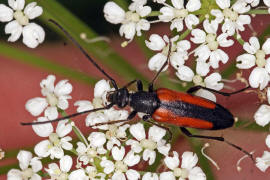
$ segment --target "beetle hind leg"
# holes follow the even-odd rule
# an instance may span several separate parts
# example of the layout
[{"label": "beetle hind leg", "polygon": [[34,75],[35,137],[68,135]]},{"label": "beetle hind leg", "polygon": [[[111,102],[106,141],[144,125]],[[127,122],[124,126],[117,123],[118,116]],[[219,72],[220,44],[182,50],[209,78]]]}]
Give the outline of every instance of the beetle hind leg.
[{"label": "beetle hind leg", "polygon": [[208,139],[224,142],[229,145],[241,151],[250,157],[254,163],[254,160],[253,155],[248,152],[242,148],[226,140],[222,137],[209,136],[195,135],[194,135],[187,130],[186,128],[182,127],[180,127],[180,130],[187,136],[193,138],[191,137],[195,138]]}]

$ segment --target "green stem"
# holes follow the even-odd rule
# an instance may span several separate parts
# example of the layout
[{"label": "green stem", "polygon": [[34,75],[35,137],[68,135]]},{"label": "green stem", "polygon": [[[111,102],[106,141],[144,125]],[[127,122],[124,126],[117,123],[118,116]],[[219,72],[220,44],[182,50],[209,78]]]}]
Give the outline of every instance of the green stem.
[{"label": "green stem", "polygon": [[161,15],[162,13],[159,12],[161,11],[153,11],[148,15],[146,16],[148,17],[152,17]]},{"label": "green stem", "polygon": [[245,42],[241,37],[237,38],[237,34],[236,33],[233,37],[240,43],[238,44],[244,45]]},{"label": "green stem", "polygon": [[253,9],[249,11],[245,14],[269,14],[268,10],[266,9]]},{"label": "green stem", "polygon": [[[191,31],[192,30],[188,29],[186,31],[181,34],[178,40],[180,40],[178,41],[182,40],[188,36]],[[200,16],[199,21],[199,25],[205,18],[205,16]],[[194,28],[197,26],[192,27]]]},{"label": "green stem", "polygon": [[[75,124],[72,120],[69,119],[69,123],[73,123],[72,125],[72,129],[77,136],[81,142],[83,142],[87,147],[88,143],[86,139],[83,134]],[[62,117],[63,116],[67,116],[67,113],[65,111],[61,110]],[[71,151],[73,152],[72,149]]]}]

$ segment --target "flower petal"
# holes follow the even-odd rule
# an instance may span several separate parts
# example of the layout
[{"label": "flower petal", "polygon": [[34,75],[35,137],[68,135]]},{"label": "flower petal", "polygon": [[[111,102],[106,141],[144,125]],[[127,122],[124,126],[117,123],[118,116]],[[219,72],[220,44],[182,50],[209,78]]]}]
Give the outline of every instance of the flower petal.
[{"label": "flower petal", "polygon": [[125,37],[125,38],[130,40],[133,39],[136,33],[136,24],[133,22],[128,22],[130,23],[122,24],[120,27],[119,31],[120,35]]},{"label": "flower petal", "polygon": [[28,167],[32,158],[32,153],[28,151],[27,151],[22,150],[18,153],[17,158],[19,161],[19,165],[22,170],[26,170]]},{"label": "flower petal", "polygon": [[125,157],[123,161],[124,163],[131,167],[132,166],[133,166],[139,163],[140,161],[140,155],[135,155],[133,151],[129,151]]},{"label": "flower petal", "polygon": [[149,129],[148,135],[148,139],[152,139],[153,141],[158,142],[165,136],[166,132],[166,130],[161,128],[154,125],[155,126],[151,126]]},{"label": "flower petal", "polygon": [[207,90],[201,89],[200,89],[194,94],[197,96],[199,96],[206,99],[210,100],[214,102],[216,102],[216,96],[211,92]]},{"label": "flower petal", "polygon": [[104,133],[100,132],[92,132],[88,138],[89,142],[90,140],[90,145],[94,147],[100,147],[104,145],[106,141],[106,137]]},{"label": "flower petal", "polygon": [[113,24],[117,24],[122,22],[125,18],[125,11],[119,6],[115,3],[111,1],[106,3],[103,10],[105,18],[107,21]]},{"label": "flower petal", "polygon": [[152,34],[149,39],[149,41],[145,40],[145,43],[148,48],[155,51],[159,51],[163,49],[165,46],[166,45],[162,37],[157,34]]},{"label": "flower petal", "polygon": [[69,176],[68,177],[69,180],[79,180],[77,179],[84,180],[88,180],[89,178],[90,177],[86,176],[84,169],[78,169],[76,170],[71,172]]},{"label": "flower petal", "polygon": [[70,156],[67,155],[63,156],[60,160],[60,167],[61,171],[65,172],[69,172],[71,168],[72,164],[72,158]]},{"label": "flower petal", "polygon": [[255,65],[256,57],[254,55],[248,54],[243,54],[239,56],[238,56],[236,60],[238,63],[236,65],[237,68],[242,69],[248,69],[254,66]]},{"label": "flower petal", "polygon": [[267,38],[267,39],[264,43],[262,47],[262,51],[263,49],[266,54],[270,54],[270,38]]},{"label": "flower petal", "polygon": [[65,95],[67,95],[71,93],[72,91],[72,86],[69,82],[68,84],[68,80],[62,80],[58,82],[55,87],[54,92],[58,97]]},{"label": "flower petal", "polygon": [[251,54],[255,54],[260,47],[260,45],[259,41],[257,37],[251,37],[249,40],[249,42],[245,42],[243,46],[243,49],[247,51],[247,52]]},{"label": "flower petal", "polygon": [[[32,125],[32,127],[34,131],[38,136],[43,137],[48,137],[53,131],[53,127],[51,123],[48,123],[44,124]],[[44,117],[39,117],[37,120],[37,122],[47,121],[48,119]]]},{"label": "flower petal", "polygon": [[218,73],[212,73],[212,74],[206,77],[204,81],[207,88],[210,88],[218,91],[222,89],[224,85],[223,83],[219,83],[220,80],[221,82],[221,75]]},{"label": "flower petal", "polygon": [[9,38],[8,39],[9,42],[16,42],[14,41],[18,40],[22,33],[23,29],[21,25],[15,20],[10,22],[5,26],[5,33],[7,34],[11,34]]},{"label": "flower petal", "polygon": [[103,94],[111,90],[110,86],[109,81],[107,81],[103,79],[99,81],[95,84],[94,91],[94,97],[102,97]]},{"label": "flower petal", "polygon": [[156,154],[156,152],[152,150],[146,149],[145,149],[143,153],[143,160],[148,161],[148,164],[151,165],[155,162]]},{"label": "flower petal", "polygon": [[3,22],[8,22],[12,20],[13,18],[13,10],[5,5],[4,4],[0,4],[0,21]]},{"label": "flower petal", "polygon": [[38,157],[35,157],[31,159],[30,164],[34,172],[37,172],[41,170],[42,168],[42,163]]},{"label": "flower petal", "polygon": [[126,175],[128,179],[129,180],[139,180],[140,178],[140,173],[135,170],[131,169],[129,169],[126,173]]},{"label": "flower petal", "polygon": [[264,151],[264,153],[262,157],[261,158],[259,157],[256,158],[256,166],[263,172],[267,171],[266,170],[270,165],[270,152],[266,151]]},{"label": "flower petal", "polygon": [[15,10],[22,10],[23,9],[25,4],[25,0],[8,0],[8,2],[9,6],[13,8]]},{"label": "flower petal", "polygon": [[[162,66],[166,61],[167,57],[165,55],[161,53],[157,53],[157,54],[150,58],[150,59],[148,63],[148,68],[152,71],[159,71]],[[163,71],[167,71],[165,70],[169,67],[167,66],[163,69]]]},{"label": "flower petal", "polygon": [[267,135],[266,140],[265,138],[265,142],[268,148],[270,148],[270,135]]},{"label": "flower petal", "polygon": [[206,180],[206,176],[205,174],[200,167],[195,167],[189,172],[188,179],[191,180]]},{"label": "flower petal", "polygon": [[24,14],[28,16],[29,19],[33,19],[39,16],[43,13],[43,11],[42,7],[36,5],[38,4],[35,2],[31,2],[33,3],[30,3],[26,6],[24,10]]},{"label": "flower petal", "polygon": [[194,76],[194,72],[187,66],[180,66],[177,72],[176,73],[177,77],[181,80],[184,81],[191,82]]},{"label": "flower petal", "polygon": [[42,27],[34,23],[29,23],[28,25],[24,26],[23,31],[23,43],[29,47],[30,48],[34,48],[38,46],[39,44],[43,42],[45,37],[45,33]]},{"label": "flower petal", "polygon": [[49,140],[44,140],[42,141],[37,144],[36,145],[34,149],[35,154],[36,154],[40,157],[45,157],[49,156],[50,153],[48,148],[51,144]]},{"label": "flower petal", "polygon": [[125,149],[122,145],[120,148],[115,146],[112,148],[111,154],[112,152],[113,159],[117,161],[121,161],[123,158],[125,154]]},{"label": "flower petal", "polygon": [[174,172],[162,172],[160,175],[160,180],[175,180],[176,179],[173,173]]},{"label": "flower petal", "polygon": [[186,9],[190,12],[193,12],[199,10],[201,8],[201,4],[200,0],[189,0],[186,5]]},{"label": "flower petal", "polygon": [[259,86],[260,90],[264,89],[267,85],[269,81],[269,75],[265,68],[263,68],[257,67],[253,69],[249,77],[249,83],[252,88],[258,88]]},{"label": "flower petal", "polygon": [[182,159],[181,168],[185,168],[189,170],[190,170],[197,164],[198,160],[198,158],[196,154],[192,152],[187,151],[182,154]]},{"label": "flower petal", "polygon": [[33,116],[37,116],[41,114],[48,105],[48,104],[45,98],[35,97],[37,98],[33,98],[27,101],[25,105],[26,110],[32,114]]},{"label": "flower petal", "polygon": [[230,6],[230,0],[216,0],[216,4],[222,9],[229,8]]},{"label": "flower petal", "polygon": [[166,156],[164,160],[164,161],[166,165],[169,169],[174,170],[175,168],[179,166],[180,162],[179,160],[179,156],[177,152],[175,151],[173,151],[173,157]]},{"label": "flower petal", "polygon": [[59,137],[63,137],[70,133],[72,130],[72,125],[65,120],[66,121],[62,121],[58,122],[57,129],[56,127],[56,132]]},{"label": "flower petal", "polygon": [[270,122],[270,106],[263,104],[258,108],[258,109],[254,115],[254,118],[257,124],[264,127],[266,125]]},{"label": "flower petal", "polygon": [[134,137],[139,141],[140,141],[146,138],[145,131],[143,124],[139,123],[136,124],[132,125],[131,125],[129,130],[132,136]]},{"label": "flower petal", "polygon": [[185,23],[187,27],[187,28],[191,30],[193,27],[194,26],[199,24],[199,21],[198,17],[193,14],[189,14],[185,19]]},{"label": "flower petal", "polygon": [[45,117],[46,117],[50,120],[54,120],[55,119],[58,117],[58,112],[56,107],[54,106],[50,106],[52,107],[48,107],[46,108],[44,113]]},{"label": "flower petal", "polygon": [[191,31],[191,35],[194,36],[190,38],[191,41],[197,44],[200,44],[205,42],[206,34],[205,32],[199,29],[194,29]]}]

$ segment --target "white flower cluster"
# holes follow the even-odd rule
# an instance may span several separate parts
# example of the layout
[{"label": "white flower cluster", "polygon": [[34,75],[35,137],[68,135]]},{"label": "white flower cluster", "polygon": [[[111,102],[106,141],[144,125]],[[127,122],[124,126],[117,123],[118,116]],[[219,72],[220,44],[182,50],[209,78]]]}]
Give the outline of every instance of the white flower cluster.
[{"label": "white flower cluster", "polygon": [[[127,14],[131,12],[136,15],[137,22],[142,19],[148,24],[146,30],[150,30],[150,23],[163,22],[170,23],[171,32],[175,29],[180,34],[170,39],[165,35],[163,37],[157,34],[150,34],[149,41],[145,41],[147,47],[154,51],[158,51],[158,53],[151,57],[148,64],[149,69],[153,71],[158,71],[166,61],[170,47],[169,63],[176,71],[176,75],[180,80],[194,83],[194,85],[198,85],[217,90],[223,89],[224,85],[220,82],[222,79],[221,75],[217,72],[213,75],[213,70],[219,68],[221,63],[226,64],[229,59],[228,54],[224,50],[234,44],[233,36],[241,37],[240,32],[245,30],[244,26],[251,23],[251,18],[249,14],[245,14],[253,7],[258,6],[259,0],[238,0],[233,4],[228,0],[217,0],[210,6],[205,7],[200,0],[189,0],[185,5],[183,0],[171,0],[171,5],[166,2],[166,0],[154,1],[162,6],[158,12],[151,11],[150,7],[146,6],[147,0],[134,0],[129,7],[130,11],[126,14],[118,5],[113,2],[106,3],[104,10],[106,20],[115,24],[121,23],[120,31],[120,35],[125,34],[127,39],[134,39],[136,29],[139,37],[141,28],[137,28],[134,26],[127,28],[122,27],[134,23]],[[204,90],[200,90],[195,94],[216,102],[216,95]],[[194,57],[196,65],[195,71],[184,63],[192,56]],[[190,40],[184,40],[180,35],[184,29],[191,32]],[[195,28],[201,21],[203,25],[203,29]],[[147,22],[147,18],[153,18],[155,16],[157,20]],[[148,12],[140,15],[139,11],[143,9]],[[196,48],[192,49],[191,42],[195,44]],[[264,1],[266,5],[270,3],[268,1]],[[218,28],[222,29],[219,34]],[[165,67],[163,71],[167,69]]]},{"label": "white flower cluster", "polygon": [[[170,153],[171,145],[165,140],[166,130],[156,126],[151,126],[147,131],[142,123],[132,124],[134,125],[120,123],[114,124],[105,124],[95,127],[99,131],[89,133],[87,140],[71,120],[67,120],[59,121],[55,131],[51,123],[41,124],[32,126],[35,133],[39,136],[46,139],[40,142],[34,147],[34,151],[37,157],[32,157],[32,153],[21,150],[17,156],[21,170],[11,169],[7,175],[9,180],[16,179],[24,179],[41,180],[41,177],[62,180],[66,179],[75,180],[99,179],[126,180],[151,179],[172,180],[177,179],[204,180],[207,178],[200,167],[196,166],[198,159],[197,155],[191,152],[183,152],[181,164],[177,151]],[[38,117],[37,121],[39,122],[58,117],[58,111],[62,111],[68,108],[68,104],[67,100],[71,98],[70,94],[72,90],[72,85],[65,80],[59,81],[54,87],[55,76],[50,75],[40,83],[42,95],[46,98],[37,97],[29,100],[26,104],[26,108],[33,116],[40,116],[45,109],[44,116]],[[78,107],[76,111],[81,112],[105,106],[107,102],[106,97],[109,92],[115,90],[110,87],[109,81],[101,80],[95,84],[94,93],[94,98],[92,102],[84,100],[77,101],[74,105]],[[90,113],[86,118],[86,126],[94,127],[95,124],[102,123],[108,123],[117,120],[126,119],[128,116],[128,111],[124,110],[116,110],[113,107],[107,110],[102,110]],[[163,155],[166,167],[170,170],[159,173],[141,172],[134,167],[142,162],[146,162],[151,166],[156,160],[157,155]],[[80,134],[79,140],[74,143],[71,142],[72,138],[69,135],[74,127]],[[41,160],[47,157],[59,160],[58,162],[42,166]],[[75,158],[67,154],[67,152],[74,154]],[[47,175],[42,173],[42,169]]]},{"label": "white flower cluster", "polygon": [[33,19],[34,19],[39,16],[43,13],[43,9],[39,6],[38,7],[36,2],[29,3],[26,7],[25,4],[25,0],[8,0],[9,7],[3,4],[0,4],[0,22],[8,22],[8,23],[5,27],[5,33],[7,34],[11,34],[9,38],[8,37],[8,41],[13,42],[17,41],[20,37],[22,33],[23,39],[23,43],[30,48],[36,48],[39,44],[43,42],[45,37],[45,33],[42,27],[32,22],[28,22]]},{"label": "white flower cluster", "polygon": [[[234,1],[228,0],[216,0],[207,5],[199,0],[188,0],[185,5],[183,0],[153,0],[154,3],[158,3],[161,7],[159,11],[148,12],[147,15],[143,16],[144,20],[156,18],[156,20],[148,21],[150,23],[154,23],[161,22],[170,23],[170,29],[175,37],[169,37],[165,35],[154,34],[150,34],[149,40],[145,40],[145,44],[149,49],[158,52],[151,57],[148,63],[148,68],[152,71],[159,71],[168,58],[170,63],[162,70],[165,72],[170,64],[176,71],[175,75],[182,81],[188,82],[216,90],[221,90],[224,86],[221,75],[217,70],[221,64],[229,63],[228,48],[233,46],[235,40],[241,43],[246,52],[240,55],[236,59],[236,66],[238,69],[245,70],[249,73],[248,82],[251,88],[256,88],[261,91],[263,99],[269,102],[261,105],[260,106],[254,116],[256,123],[261,126],[266,126],[270,121],[270,89],[268,86],[270,79],[270,38],[265,38],[264,42],[260,43],[257,37],[249,37],[249,41],[245,42],[241,37],[241,33],[246,30],[245,26],[251,24],[250,10],[257,10],[260,0],[238,0]],[[112,2],[108,2],[105,6],[104,11],[106,20],[112,23],[111,19],[118,19],[120,16],[116,13],[119,6]],[[268,167],[269,161],[269,155],[266,151],[262,158],[257,158],[257,165],[263,172]],[[199,89],[195,94],[211,100],[216,101],[215,95],[208,91]],[[264,10],[268,9],[268,12],[264,12],[265,14],[270,13],[270,0],[263,0],[265,6]],[[133,0],[133,3],[142,4],[136,7],[146,7],[146,1],[142,0]],[[190,59],[194,59],[196,65],[194,69],[190,68],[190,63],[186,63]],[[124,32],[130,35],[130,39],[134,39],[135,33]],[[190,37],[184,34],[191,33]],[[203,26],[197,26],[201,22]],[[120,27],[120,34],[123,34]]]}]

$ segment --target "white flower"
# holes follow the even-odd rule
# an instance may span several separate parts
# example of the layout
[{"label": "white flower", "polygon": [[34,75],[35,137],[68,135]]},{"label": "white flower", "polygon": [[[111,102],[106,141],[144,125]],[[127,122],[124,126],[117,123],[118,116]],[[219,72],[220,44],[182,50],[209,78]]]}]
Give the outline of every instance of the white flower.
[{"label": "white flower", "polygon": [[270,57],[266,59],[265,56],[270,54],[270,38],[267,39],[262,46],[262,48],[260,48],[260,44],[258,38],[256,37],[250,37],[249,42],[245,42],[243,46],[243,48],[248,52],[237,57],[236,61],[240,63],[236,65],[239,69],[248,69],[256,65],[256,66],[252,71],[249,77],[249,82],[251,86],[251,87],[256,88],[260,87],[260,90],[264,89],[267,85],[270,79],[269,75],[270,71]]},{"label": "white flower", "polygon": [[256,88],[260,88],[260,90],[264,89],[267,85],[270,79],[268,78],[270,78],[268,73],[266,69],[265,68],[257,67],[253,69],[249,77],[249,83],[251,87]]},{"label": "white flower", "polygon": [[196,166],[198,159],[197,155],[191,152],[185,152],[182,154],[182,158],[181,169],[179,166],[180,162],[179,160],[179,156],[177,152],[173,151],[173,157],[167,156],[165,157],[164,161],[167,167],[171,170],[172,170],[173,174],[175,177],[179,177],[180,179],[184,179],[188,178],[190,180],[206,180],[206,177],[200,167]]},{"label": "white flower", "polygon": [[230,8],[231,4],[230,0],[216,0],[217,5],[222,9],[222,12],[219,10],[215,10],[215,14],[220,14],[222,13],[222,17],[219,17],[219,21],[223,21],[224,19],[224,22],[222,26],[222,32],[225,33],[226,33],[231,36],[235,34],[236,31],[238,35],[239,34],[238,31],[243,31],[245,30],[244,25],[249,24],[251,23],[251,19],[249,15],[242,15],[245,13],[249,11],[250,10],[250,6],[244,1],[241,0],[237,1],[231,6]]},{"label": "white flower", "polygon": [[46,79],[42,80],[40,84],[41,88],[41,92],[44,97],[36,97],[31,99],[27,101],[25,106],[26,110],[30,112],[33,116],[39,116],[44,110],[45,117],[46,117],[50,120],[56,119],[58,117],[58,113],[57,108],[59,108],[63,110],[67,109],[69,104],[67,100],[72,98],[69,94],[70,94],[72,90],[72,85],[66,81],[69,81],[67,80],[62,80],[57,83],[55,87],[54,85],[55,79],[55,75],[49,75]]},{"label": "white flower", "polygon": [[[171,43],[171,51],[176,48],[176,46],[174,42],[178,40],[179,36],[178,35],[170,39],[165,35],[162,37],[157,34],[152,34],[149,39],[150,41],[145,40],[146,46],[150,49],[156,51],[162,51],[158,53],[151,57],[148,63],[148,68],[153,71],[159,71],[159,70],[166,61],[167,59],[170,43]],[[164,71],[169,67],[167,66],[162,70]],[[172,53],[171,54],[172,56]]]},{"label": "white flower", "polygon": [[[225,84],[220,82],[222,78],[220,74],[216,72],[211,74],[206,77],[205,76],[204,82],[201,76],[197,75],[194,76],[193,81],[195,85],[199,85],[202,86],[219,91],[219,90],[223,89],[224,85]],[[199,89],[195,94],[195,95],[211,100],[211,101],[216,102],[216,96],[211,92],[203,89]]]},{"label": "white flower", "polygon": [[[115,126],[116,124],[119,128],[119,126],[125,122],[110,125],[106,124],[105,125],[95,126],[96,124],[110,122],[110,121],[123,120],[127,119],[128,115],[128,111],[124,110],[117,110],[112,107],[112,108],[109,109],[90,113],[86,118],[86,126],[93,126],[94,129],[110,130],[110,126]],[[96,108],[100,108],[106,106],[107,103],[108,105],[107,98],[107,93],[115,90],[114,89],[110,87],[109,81],[104,80],[100,80],[95,84],[94,93],[94,97],[93,102],[82,100],[75,102],[74,106],[78,106],[77,111],[78,112],[89,110]],[[116,133],[119,130],[115,130]]]},{"label": "white flower", "polygon": [[195,51],[194,56],[198,56],[198,57],[197,61],[206,62],[208,58],[210,58],[209,63],[209,65],[216,69],[217,68],[219,67],[219,63],[220,61],[224,64],[228,62],[229,57],[228,56],[223,50],[219,49],[219,47],[229,47],[233,45],[233,40],[228,40],[228,35],[224,33],[221,34],[217,36],[216,33],[218,28],[218,24],[216,21],[212,21],[210,24],[209,21],[204,21],[203,25],[206,32],[206,33],[203,31],[199,29],[195,29],[191,31],[192,36],[191,41],[197,44],[203,44],[196,48]]},{"label": "white flower", "polygon": [[270,1],[268,0],[263,0],[264,4],[268,7],[268,11],[270,15]]},{"label": "white flower", "polygon": [[157,149],[161,154],[166,155],[167,155],[169,150],[170,150],[170,144],[166,144],[166,140],[162,139],[165,135],[167,131],[163,129],[156,126],[149,127],[148,138],[147,140],[146,137],[145,130],[142,123],[138,123],[134,125],[131,125],[130,129],[129,130],[131,134],[136,140],[129,139],[126,143],[127,145],[131,145],[131,150],[135,152],[135,153],[139,153],[143,151],[143,160],[148,161],[149,165],[153,164],[155,160],[156,156],[156,152],[155,149]]},{"label": "white flower", "polygon": [[122,146],[119,148],[115,146],[115,147],[112,148],[112,156],[115,161],[114,167],[116,168],[114,170],[115,172],[112,177],[113,180],[123,179],[120,177],[125,177],[125,173],[128,179],[138,179],[140,178],[140,174],[136,171],[131,169],[128,169],[128,166],[133,166],[139,163],[140,159],[140,157],[139,155],[135,155],[133,151],[129,151],[126,155],[126,157],[124,157],[125,153],[125,148]]},{"label": "white flower", "polygon": [[82,168],[72,171],[68,177],[69,180],[90,180],[88,179],[93,180],[105,180],[106,175],[103,173],[98,173],[96,168],[93,166],[88,166],[84,169]]},{"label": "white flower", "polygon": [[[59,159],[64,156],[64,152],[63,149],[67,150],[71,150],[72,149],[72,145],[69,141],[73,139],[69,136],[65,136],[72,131],[72,126],[68,123],[67,125],[67,120],[63,121],[59,121],[56,130],[55,134],[53,131],[53,127],[51,123],[44,124],[38,125],[34,125],[32,126],[37,135],[41,136],[42,137],[47,137],[50,139],[48,140],[44,140],[40,142],[35,146],[34,150],[36,154],[40,157],[46,157],[50,155],[51,160],[55,158]],[[37,120],[39,121],[47,121],[47,119],[43,117],[42,117]]]},{"label": "white flower", "polygon": [[[270,152],[266,151],[265,150],[262,156],[263,157],[257,157],[256,160],[256,166],[263,172],[267,171],[266,170],[270,165]],[[270,136],[269,134],[266,138],[265,142],[268,148],[270,148]]]},{"label": "white flower", "polygon": [[48,165],[48,170],[46,167],[45,169],[49,174],[52,179],[67,179],[69,174],[67,173],[70,171],[72,164],[72,158],[70,156],[66,155],[62,157],[61,156],[60,163],[60,169],[59,167],[56,163],[52,163]]},{"label": "white flower", "polygon": [[35,23],[29,22],[29,20],[31,20],[41,15],[43,11],[43,10],[39,5],[38,7],[36,2],[29,3],[25,8],[24,9],[25,2],[24,0],[9,0],[8,3],[10,7],[7,6],[3,4],[0,4],[0,21],[3,22],[9,22],[5,27],[5,33],[7,34],[11,34],[9,38],[8,37],[8,41],[13,42],[14,42],[19,39],[20,36],[23,35],[23,43],[30,48],[34,48],[44,41],[45,35],[43,28]]},{"label": "white flower", "polygon": [[148,172],[144,174],[142,178],[142,180],[158,180],[159,179],[157,174],[155,173]]},{"label": "white flower", "polygon": [[146,1],[136,0],[138,1],[133,1],[133,2],[129,7],[129,11],[125,12],[122,8],[115,3],[111,1],[106,3],[103,10],[106,20],[114,24],[122,24],[119,30],[119,32],[121,36],[125,36],[126,39],[132,40],[136,34],[141,37],[141,30],[142,30],[146,31],[150,29],[150,24],[144,17],[150,14],[151,12],[151,7],[149,6],[144,6],[146,3]]},{"label": "white flower", "polygon": [[160,9],[161,15],[159,15],[159,19],[164,22],[172,22],[170,28],[172,30],[176,28],[177,32],[182,31],[183,29],[183,21],[185,21],[185,23],[188,29],[192,29],[193,24],[194,25],[196,25],[199,23],[199,19],[193,14],[189,14],[189,12],[193,12],[200,9],[201,5],[201,4],[200,0],[191,0],[187,2],[186,9],[184,7],[184,1],[182,0],[172,0],[172,3],[173,7],[168,5],[164,3],[165,6]]},{"label": "white flower", "polygon": [[[187,81],[191,81],[194,74],[190,68],[186,66],[184,66],[185,60],[189,59],[188,58],[188,52],[187,52],[190,48],[191,47],[190,42],[186,40],[182,40],[175,43],[178,39],[179,37],[178,35],[170,39],[165,35],[162,37],[156,34],[152,34],[149,39],[151,41],[145,41],[147,47],[152,50],[157,51],[161,51],[149,59],[148,65],[149,69],[153,71],[153,70],[158,71],[166,61],[169,51],[169,47],[171,50],[170,57],[169,61],[173,67],[177,70],[176,75],[182,80]],[[167,66],[162,70],[164,71],[169,67]],[[171,43],[171,47],[170,47],[170,43]]]},{"label": "white flower", "polygon": [[36,173],[42,169],[42,164],[38,157],[34,157],[33,159],[32,154],[33,153],[26,151],[22,150],[18,153],[17,158],[19,161],[19,165],[21,169],[21,171],[16,169],[12,169],[8,172],[7,177],[8,180],[14,180],[26,179],[37,180],[41,180],[41,176]]}]

